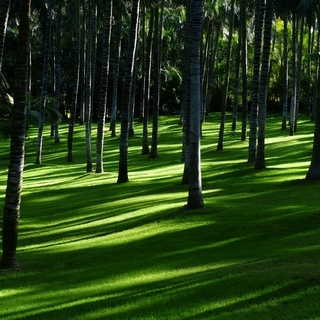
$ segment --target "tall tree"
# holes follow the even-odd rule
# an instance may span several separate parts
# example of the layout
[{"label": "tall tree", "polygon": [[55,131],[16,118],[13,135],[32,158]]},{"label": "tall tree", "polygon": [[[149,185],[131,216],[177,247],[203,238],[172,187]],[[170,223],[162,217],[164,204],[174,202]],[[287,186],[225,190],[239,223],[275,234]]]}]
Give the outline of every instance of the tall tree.
[{"label": "tall tree", "polygon": [[191,60],[190,62],[191,44],[191,21],[192,23],[191,14],[192,9],[191,4],[192,0],[188,0],[186,3],[186,16],[185,33],[184,56],[182,90],[181,107],[183,115],[182,119],[183,129],[183,140],[182,161],[184,161],[184,168],[182,180],[182,184],[189,184],[190,168],[190,94],[191,84],[190,75],[191,67],[190,69]]},{"label": "tall tree", "polygon": [[118,82],[119,69],[121,50],[121,34],[122,22],[120,18],[116,16],[115,27],[115,49],[114,53],[113,74],[112,99],[111,113],[110,126],[111,136],[114,137],[116,136],[116,122],[117,118],[118,100]]},{"label": "tall tree", "polygon": [[306,177],[306,179],[311,180],[319,180],[320,178],[320,54],[318,54],[318,68],[317,75],[318,79],[317,80],[317,100],[315,114],[315,118],[314,137],[313,144],[312,157],[311,161]]},{"label": "tall tree", "polygon": [[290,114],[290,135],[293,136],[294,134],[294,130],[296,118],[297,106],[298,83],[298,79],[297,75],[298,71],[298,23],[298,17],[296,13],[293,14],[292,23],[292,68],[291,85],[292,91],[291,95]]},{"label": "tall tree", "polygon": [[128,134],[129,112],[130,95],[133,73],[135,52],[136,52],[138,30],[138,26],[140,10],[140,0],[132,0],[132,8],[131,17],[130,30],[127,48],[126,59],[126,63],[124,79],[122,95],[122,102],[121,125],[120,143],[119,158],[119,163],[118,176],[117,183],[124,183],[129,181],[128,174]]},{"label": "tall tree", "polygon": [[161,71],[162,49],[162,30],[163,20],[164,0],[161,0],[160,5],[159,3],[155,9],[154,35],[153,50],[153,105],[152,137],[151,149],[150,151],[149,158],[158,158],[158,135],[159,113],[160,96],[161,78]]},{"label": "tall tree", "polygon": [[247,30],[246,7],[246,0],[241,0],[240,12],[241,30],[240,28],[241,40],[241,59],[242,81],[242,122],[241,141],[245,141],[247,138],[247,128],[248,116],[247,81]]},{"label": "tall tree", "polygon": [[269,78],[270,64],[270,55],[271,45],[272,33],[273,11],[272,0],[266,0],[266,9],[264,23],[264,30],[262,56],[262,62],[260,80],[258,99],[259,106],[258,127],[258,137],[257,154],[255,164],[255,169],[263,169],[266,167],[265,158],[265,140],[266,120],[267,98]]},{"label": "tall tree", "polygon": [[[54,89],[53,88],[55,100],[54,103],[54,107],[57,112],[60,112],[61,88],[61,19],[62,15],[61,10],[61,4],[60,1],[57,5],[56,19],[55,22],[54,43],[53,47],[54,47],[53,57],[54,63],[53,62],[54,75],[54,79],[53,83]],[[53,126],[54,132],[54,139],[55,143],[60,143],[59,128],[59,123],[60,122],[56,121]]]},{"label": "tall tree", "polygon": [[282,130],[286,130],[287,123],[288,99],[288,12],[285,12],[284,15],[283,20],[284,24],[283,35],[283,84],[283,92],[282,111],[282,124],[281,128]]},{"label": "tall tree", "polygon": [[92,114],[93,92],[93,72],[94,46],[94,34],[93,22],[95,13],[96,13],[94,9],[95,5],[95,1],[90,1],[87,5],[88,13],[87,11],[86,27],[85,58],[85,118],[84,116],[85,124],[86,148],[86,172],[93,172],[92,153],[92,144],[91,146],[92,138],[91,134],[92,128]]},{"label": "tall tree", "polygon": [[16,252],[18,236],[18,228],[20,216],[20,210],[21,196],[23,181],[23,175],[25,144],[27,101],[28,79],[29,45],[30,41],[29,37],[30,31],[30,8],[31,0],[22,0],[20,7],[20,17],[17,54],[15,68],[15,79],[14,94],[15,98],[13,112],[11,141],[10,154],[10,162],[9,166],[3,218],[2,235],[2,256],[0,264],[0,269],[14,269],[19,268],[19,264],[17,260]]},{"label": "tall tree", "polygon": [[96,142],[96,173],[101,173],[104,171],[103,166],[103,157],[104,135],[106,113],[107,95],[109,72],[109,67],[110,45],[111,34],[112,4],[113,0],[107,0],[105,5],[104,18],[103,39],[102,46],[103,44],[101,74],[100,93],[98,115],[97,139]]},{"label": "tall tree", "polygon": [[144,87],[143,94],[144,92],[143,101],[144,101],[143,105],[144,109],[143,116],[143,128],[142,151],[142,155],[148,155],[150,151],[149,147],[148,130],[149,113],[150,97],[150,85],[151,67],[152,51],[152,47],[153,27],[155,14],[154,13],[155,9],[151,6],[150,11],[149,28],[146,43],[144,70]]},{"label": "tall tree", "polygon": [[46,23],[44,40],[43,57],[42,83],[41,92],[40,110],[39,117],[39,122],[38,135],[36,153],[36,157],[35,164],[41,164],[42,160],[43,131],[45,118],[45,111],[47,96],[48,69],[49,63],[50,45],[52,24],[51,0],[46,3],[47,17]]},{"label": "tall tree", "polygon": [[221,116],[220,123],[219,136],[217,148],[218,152],[223,150],[223,146],[225,126],[225,118],[227,102],[230,76],[230,66],[232,47],[232,43],[234,24],[234,14],[235,0],[231,0],[230,21],[229,29],[228,42],[226,61],[226,65],[224,77],[223,91],[222,95],[221,110]]},{"label": "tall tree", "polygon": [[75,7],[75,21],[74,28],[73,33],[74,31],[74,67],[73,74],[72,97],[72,102],[71,106],[69,123],[68,134],[68,149],[67,162],[74,162],[73,155],[73,138],[77,107],[78,99],[79,86],[80,68],[80,0],[76,0]]},{"label": "tall tree", "polygon": [[200,142],[201,116],[202,109],[201,102],[201,88],[200,55],[202,33],[203,13],[203,0],[192,0],[191,3],[191,30],[190,39],[191,43],[190,60],[190,78],[191,82],[190,91],[190,162],[189,188],[187,208],[191,209],[195,209],[204,207],[204,203],[202,193],[201,161]]},{"label": "tall tree", "polygon": [[250,116],[250,131],[249,142],[248,163],[253,164],[255,163],[257,150],[257,137],[258,115],[258,101],[259,83],[260,73],[261,55],[261,51],[262,35],[264,19],[265,11],[265,0],[256,0],[254,30],[255,28],[254,47],[253,74],[251,107]]}]

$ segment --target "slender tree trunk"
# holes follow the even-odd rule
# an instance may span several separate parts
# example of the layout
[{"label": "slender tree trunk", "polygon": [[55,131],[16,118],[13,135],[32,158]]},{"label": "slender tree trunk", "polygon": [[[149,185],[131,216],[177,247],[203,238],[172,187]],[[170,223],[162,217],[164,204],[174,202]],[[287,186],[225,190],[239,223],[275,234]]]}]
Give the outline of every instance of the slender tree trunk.
[{"label": "slender tree trunk", "polygon": [[85,110],[85,125],[86,147],[86,172],[93,172],[92,153],[92,138],[91,134],[92,128],[92,104],[93,100],[92,96],[93,92],[92,88],[93,84],[92,85],[93,76],[92,78],[93,48],[93,31],[92,27],[93,27],[92,21],[93,17],[92,3],[88,3],[88,14],[86,24],[87,22],[86,31],[86,62],[85,71],[86,69],[85,78],[85,87],[86,97],[85,101],[86,105]]},{"label": "slender tree trunk", "polygon": [[42,155],[43,133],[46,101],[47,91],[48,71],[49,61],[50,41],[51,37],[52,21],[51,5],[48,5],[47,12],[47,17],[45,35],[44,43],[43,62],[42,80],[41,97],[40,108],[39,121],[38,136],[36,154],[36,159],[35,164],[41,164],[42,160]]},{"label": "slender tree trunk", "polygon": [[258,103],[259,83],[260,73],[261,55],[262,33],[264,20],[265,10],[265,0],[256,0],[255,17],[255,28],[254,51],[253,83],[252,92],[252,96],[250,116],[250,131],[249,144],[248,163],[254,164],[256,160],[257,146],[257,137],[258,115]]},{"label": "slender tree trunk", "polygon": [[148,131],[149,114],[150,96],[150,83],[151,71],[152,49],[152,43],[154,24],[154,19],[155,15],[154,12],[155,8],[151,8],[150,10],[149,29],[147,38],[145,59],[146,58],[145,64],[144,85],[145,86],[144,91],[144,109],[143,128],[142,151],[142,155],[148,155],[150,152],[149,146]]},{"label": "slender tree trunk", "polygon": [[290,136],[294,136],[294,131],[296,115],[297,105],[296,106],[297,100],[297,55],[298,47],[297,49],[298,36],[297,15],[293,13],[292,24],[292,85],[291,83],[292,88],[292,92],[290,110]]},{"label": "slender tree trunk", "polygon": [[107,0],[105,5],[104,20],[103,37],[102,62],[100,90],[100,94],[98,116],[97,138],[96,143],[96,173],[103,173],[104,169],[103,166],[104,134],[106,113],[107,95],[109,72],[110,45],[111,36],[112,4],[112,0]]},{"label": "slender tree trunk", "polygon": [[190,71],[191,71],[190,67],[191,63],[190,59],[191,45],[191,21],[192,23],[191,14],[192,9],[191,4],[191,0],[186,1],[186,16],[185,39],[184,54],[183,77],[184,94],[182,98],[183,112],[183,140],[182,161],[184,161],[184,168],[182,180],[182,184],[189,184],[190,168],[190,96],[191,88]]},{"label": "slender tree trunk", "polygon": [[313,52],[312,48],[313,44],[314,27],[314,23],[308,26],[308,53],[309,57],[307,60],[307,79],[308,83],[306,97],[306,102],[305,111],[307,116],[310,116],[311,100],[311,87],[312,89],[311,83],[313,82],[312,78],[313,79],[311,71],[311,61],[310,57]]},{"label": "slender tree trunk", "polygon": [[[55,101],[54,106],[56,111],[59,112],[60,110],[61,88],[61,7],[62,6],[58,5],[58,9],[56,23],[55,41],[54,60],[54,91]],[[56,143],[60,143],[59,128],[59,121],[54,122],[54,142]]]},{"label": "slender tree trunk", "polygon": [[153,58],[154,62],[154,76],[153,99],[153,114],[152,137],[151,150],[148,158],[158,158],[158,136],[159,114],[160,95],[161,79],[161,62],[162,56],[161,52],[162,48],[162,28],[163,12],[164,0],[162,0],[160,11],[159,15],[159,6],[155,10],[155,15],[154,46]]},{"label": "slender tree trunk", "polygon": [[269,79],[270,63],[270,55],[272,32],[272,27],[273,15],[272,0],[267,0],[264,27],[263,49],[262,56],[262,61],[260,81],[259,94],[259,106],[258,129],[258,140],[257,153],[255,165],[255,169],[262,169],[266,168],[265,157],[265,138],[266,118],[268,83]]},{"label": "slender tree trunk", "polygon": [[118,174],[118,178],[117,183],[124,183],[129,181],[128,174],[128,130],[130,94],[130,90],[131,88],[135,54],[136,50],[137,39],[138,33],[138,25],[140,9],[140,0],[132,0],[132,6],[131,19],[130,30],[126,59],[126,66],[123,87],[121,126],[120,143],[119,165]]},{"label": "slender tree trunk", "polygon": [[135,61],[135,65],[134,67],[132,81],[130,93],[129,112],[129,121],[128,136],[130,137],[134,137],[134,123],[135,105],[135,95],[136,89],[135,91],[136,85],[136,68],[137,70],[136,62],[136,58],[133,60]]},{"label": "slender tree trunk", "polygon": [[301,75],[303,50],[304,30],[305,23],[304,22],[304,18],[303,16],[300,20],[300,30],[299,41],[299,45],[297,53],[297,88],[296,107],[296,113],[294,127],[294,132],[297,132],[298,120],[299,113],[300,107],[300,101],[301,93],[300,95],[301,81]]},{"label": "slender tree trunk", "polygon": [[241,49],[241,36],[239,35],[237,50],[237,56],[235,64],[235,69],[234,88],[234,99],[233,103],[232,122],[232,126],[231,130],[236,132],[237,122],[238,109],[239,99],[239,81],[240,69]]},{"label": "slender tree trunk", "polygon": [[139,107],[139,121],[143,123],[145,107],[144,108],[145,102],[145,98],[144,100],[145,94],[145,84],[146,64],[146,9],[144,5],[142,3],[142,7],[141,11],[142,15],[141,20],[141,35],[140,33],[141,41],[141,61],[142,59],[141,66],[141,71],[142,75],[141,80],[141,90],[140,88],[141,97]]},{"label": "slender tree trunk", "polygon": [[242,21],[241,26],[241,60],[242,82],[242,122],[241,141],[245,141],[247,138],[248,111],[248,102],[247,95],[248,97],[247,88],[247,31],[246,8],[246,0],[241,0],[240,14],[241,18],[239,19]]},{"label": "slender tree trunk", "polygon": [[221,113],[220,126],[218,143],[217,148],[218,151],[222,151],[223,149],[224,134],[225,128],[225,118],[228,93],[230,74],[230,65],[232,46],[233,31],[234,19],[234,8],[235,0],[231,0],[230,22],[228,40],[227,54],[226,61],[226,65],[224,82],[223,95],[221,109]]},{"label": "slender tree trunk", "polygon": [[285,13],[284,19],[283,40],[284,38],[283,53],[283,92],[282,113],[282,124],[281,128],[282,130],[286,130],[287,121],[288,103],[288,15],[289,14]]},{"label": "slender tree trunk", "polygon": [[81,66],[80,73],[80,108],[79,115],[80,125],[84,125],[85,121],[85,117],[86,97],[86,79],[85,81],[86,75],[86,57],[87,53],[86,46],[86,40],[87,42],[86,35],[87,31],[86,20],[87,15],[86,13],[85,0],[82,0],[82,6],[81,4],[82,12],[82,18],[81,41],[80,48],[81,46],[80,63],[80,68]]},{"label": "slender tree trunk", "polygon": [[200,45],[202,29],[203,9],[204,4],[202,0],[192,0],[191,25],[191,38],[190,67],[190,78],[191,82],[190,103],[190,167],[189,188],[187,208],[190,209],[196,209],[204,207],[202,192],[201,161],[200,142],[201,118],[201,112],[202,108],[201,103],[201,82],[200,59]]},{"label": "slender tree trunk", "polygon": [[16,252],[18,237],[18,229],[20,214],[21,195],[23,182],[23,174],[25,147],[26,119],[27,105],[28,75],[28,66],[30,38],[30,12],[31,0],[22,0],[20,7],[20,17],[17,54],[16,58],[14,95],[15,97],[12,117],[12,129],[10,153],[10,159],[4,208],[2,231],[2,255],[0,263],[0,269],[19,269],[19,264],[17,259]]},{"label": "slender tree trunk", "polygon": [[76,25],[74,31],[74,70],[73,74],[74,76],[73,80],[72,97],[72,103],[70,113],[69,125],[68,134],[68,151],[67,162],[74,162],[72,148],[73,150],[73,138],[77,107],[79,87],[80,65],[80,0],[77,0],[75,14]]},{"label": "slender tree trunk", "polygon": [[111,136],[114,137],[116,136],[116,124],[117,116],[118,94],[118,85],[119,65],[121,49],[121,29],[122,25],[121,23],[121,19],[116,19],[115,31],[116,33],[115,40],[116,44],[115,47],[116,48],[115,52],[113,70],[113,78],[112,99],[111,115],[110,126]]}]

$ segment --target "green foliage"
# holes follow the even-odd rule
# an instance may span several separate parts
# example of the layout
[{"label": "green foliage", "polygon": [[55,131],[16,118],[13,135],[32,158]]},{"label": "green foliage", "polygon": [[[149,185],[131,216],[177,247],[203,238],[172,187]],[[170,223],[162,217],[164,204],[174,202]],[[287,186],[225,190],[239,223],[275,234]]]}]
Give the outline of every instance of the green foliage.
[{"label": "green foliage", "polygon": [[[54,98],[49,96],[46,98],[45,117],[45,124],[53,124],[61,121],[63,117],[61,113],[55,109],[54,104],[57,100]],[[7,112],[4,114],[7,116],[4,120],[0,118],[0,135],[6,138],[10,136],[11,132],[11,119],[13,104],[9,103],[7,105],[3,105],[0,111],[2,114],[2,110]],[[31,124],[39,124],[40,108],[40,98],[37,99],[31,99],[30,104],[27,110],[27,130]]]},{"label": "green foliage", "polygon": [[[180,117],[161,117],[159,132],[159,158],[151,159],[140,155],[142,132],[142,124],[135,123],[135,137],[129,141],[129,166],[130,184],[116,184],[118,159],[118,139],[106,137],[105,162],[105,175],[85,174],[86,160],[82,127],[75,127],[75,162],[66,164],[67,123],[60,126],[61,144],[54,144],[48,135],[44,135],[43,166],[33,164],[35,149],[31,142],[27,141],[27,149],[21,212],[18,258],[23,270],[19,272],[0,273],[1,291],[1,319],[149,319],[197,319],[234,320],[316,319],[320,313],[319,233],[320,229],[319,202],[319,182],[304,180],[310,161],[314,126],[307,118],[299,117],[299,130],[295,136],[279,130],[282,117],[277,115],[268,117],[266,147],[268,170],[254,170],[247,162],[247,142],[240,142],[240,132],[226,131],[224,152],[216,152],[215,147],[219,126],[219,114],[208,117],[203,125],[202,150],[203,189],[206,209],[190,212],[181,209],[187,199],[187,187],[180,184],[184,165],[180,162],[181,152],[181,128],[177,124]],[[0,146],[0,207],[3,206],[9,141],[4,141]],[[30,139],[37,136],[36,128],[30,127]],[[231,115],[227,115],[227,121],[231,121]]]}]

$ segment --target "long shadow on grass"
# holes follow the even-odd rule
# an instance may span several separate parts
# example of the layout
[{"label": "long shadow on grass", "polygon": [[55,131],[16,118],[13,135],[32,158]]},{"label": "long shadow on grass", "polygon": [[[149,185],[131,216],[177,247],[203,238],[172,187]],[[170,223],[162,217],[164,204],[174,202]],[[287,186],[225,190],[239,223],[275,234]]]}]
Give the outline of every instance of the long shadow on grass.
[{"label": "long shadow on grass", "polygon": [[[41,287],[41,292],[30,288],[30,303],[27,309],[42,318],[53,319],[61,317],[79,319],[91,314],[93,310],[98,313],[95,318],[126,319],[230,319],[230,312],[235,320],[238,312],[239,319],[256,316],[258,306],[270,307],[272,312],[265,317],[261,314],[260,319],[270,319],[279,312],[279,308],[286,308],[282,301],[289,301],[288,308],[297,309],[291,304],[297,304],[302,297],[316,298],[320,282],[315,270],[307,263],[316,262],[316,258],[311,256],[317,252],[317,248],[309,248],[309,255],[297,252],[293,255],[284,256],[284,251],[288,249],[288,242],[281,243],[279,234],[277,241],[265,238],[265,233],[255,230],[239,229],[237,234],[229,232],[223,216],[191,217],[185,219],[181,212],[161,222],[168,225],[158,232],[154,224],[155,234],[133,241],[126,241],[125,233],[119,244],[108,244],[108,237],[99,240],[99,246],[80,248],[66,247],[45,252],[46,263],[37,270],[38,278],[34,280],[34,288]],[[300,224],[304,223],[304,232],[315,230],[313,225],[306,224],[307,216]],[[267,230],[277,229],[277,222],[269,221]],[[29,257],[30,261],[38,255],[45,253],[33,251]],[[20,313],[16,319],[24,319],[33,318]],[[308,317],[320,308],[311,308]],[[186,222],[191,226],[178,231]],[[196,227],[195,220],[204,224]],[[171,230],[167,227],[171,225],[177,225]],[[46,309],[50,299],[50,310]],[[47,274],[54,273],[54,279]],[[307,292],[311,287],[315,290]],[[42,292],[48,293],[42,297]]]}]

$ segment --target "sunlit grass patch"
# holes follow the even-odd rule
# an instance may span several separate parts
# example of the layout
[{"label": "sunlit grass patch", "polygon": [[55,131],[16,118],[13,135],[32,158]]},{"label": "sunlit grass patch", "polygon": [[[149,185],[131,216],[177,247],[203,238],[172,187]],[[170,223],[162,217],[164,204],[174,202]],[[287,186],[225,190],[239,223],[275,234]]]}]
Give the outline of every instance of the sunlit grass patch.
[{"label": "sunlit grass patch", "polygon": [[[248,142],[240,142],[240,133],[226,129],[224,152],[216,152],[219,126],[219,114],[209,115],[203,125],[202,160],[203,194],[206,208],[193,211],[182,209],[187,201],[188,185],[181,185],[183,169],[181,158],[182,133],[178,116],[160,118],[158,159],[141,156],[142,134],[142,123],[135,123],[135,137],[129,139],[129,184],[117,184],[119,138],[111,138],[106,130],[104,174],[86,173],[84,127],[76,126],[75,137],[74,163],[66,163],[67,124],[61,124],[61,143],[56,145],[46,132],[44,141],[43,164],[39,166],[34,164],[36,128],[31,128],[28,140],[22,199],[18,257],[23,271],[0,273],[0,319],[167,319],[237,319],[316,319],[320,313],[320,252],[319,241],[320,223],[319,182],[304,180],[311,158],[313,125],[305,119],[300,119],[298,132],[292,137],[280,130],[280,118],[274,115],[267,120],[266,158],[267,170],[256,170],[247,163]],[[8,141],[0,145],[0,203],[3,207],[8,157]],[[93,161],[95,161],[95,150],[93,141]],[[92,132],[95,137],[95,124]]]}]

